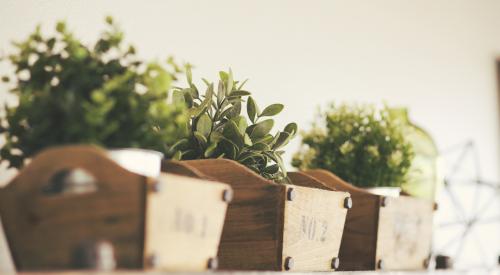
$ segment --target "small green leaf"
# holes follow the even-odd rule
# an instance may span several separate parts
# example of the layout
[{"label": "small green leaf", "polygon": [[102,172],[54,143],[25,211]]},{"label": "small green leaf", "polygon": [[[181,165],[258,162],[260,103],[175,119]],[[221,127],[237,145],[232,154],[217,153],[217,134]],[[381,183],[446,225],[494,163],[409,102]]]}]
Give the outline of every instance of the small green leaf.
[{"label": "small green leaf", "polygon": [[244,135],[248,126],[247,121],[244,116],[237,116],[233,118],[230,119],[235,122],[238,128],[240,133],[243,135]]},{"label": "small green leaf", "polygon": [[207,89],[205,96],[205,98],[199,106],[192,108],[189,111],[191,116],[196,117],[200,116],[212,103],[213,89],[213,84],[210,84]]},{"label": "small green leaf", "polygon": [[217,105],[220,106],[221,106],[222,102],[224,99],[224,89],[223,82],[221,81],[219,81],[217,95]]},{"label": "small green leaf", "polygon": [[272,142],[274,138],[271,134],[268,134],[264,136],[265,137],[255,139],[254,142],[255,143],[260,143],[271,144],[271,142]]},{"label": "small green leaf", "polygon": [[223,111],[217,116],[215,120],[218,120],[227,116],[228,116],[231,111],[232,111],[233,107],[231,107],[233,106],[229,107]]},{"label": "small green leaf", "polygon": [[222,148],[224,152],[223,153],[224,157],[230,159],[236,159],[236,158],[238,151],[237,147],[232,143],[226,140],[222,140],[220,144],[221,144],[221,148]]},{"label": "small green leaf", "polygon": [[194,102],[193,103],[193,98],[191,93],[191,89],[185,89],[188,91],[184,91],[184,100],[188,108],[191,108],[192,107]]},{"label": "small green leaf", "polygon": [[172,94],[172,99],[173,103],[178,104],[185,104],[186,102],[184,95],[184,92],[179,90],[174,90]]},{"label": "small green leaf", "polygon": [[280,148],[284,146],[288,143],[292,136],[289,133],[285,132],[281,132],[276,136],[278,137],[274,143],[272,148],[275,150]]},{"label": "small green leaf", "polygon": [[214,142],[212,142],[207,148],[204,153],[204,157],[207,158],[211,157],[214,154],[218,144]]},{"label": "small green leaf", "polygon": [[249,134],[252,139],[257,139],[263,137],[270,132],[273,126],[274,126],[274,122],[272,119],[268,119],[251,126],[251,130],[250,127],[246,129],[250,129],[250,133]]},{"label": "small green leaf", "polygon": [[199,132],[197,131],[193,132],[194,136],[200,145],[201,147],[205,147],[207,143],[207,140],[205,136]]},{"label": "small green leaf", "polygon": [[236,90],[232,92],[229,97],[230,98],[240,97],[247,96],[251,95],[251,93],[247,91],[241,90]]},{"label": "small green leaf", "polygon": [[192,82],[192,74],[191,67],[193,67],[189,64],[187,64],[186,67],[186,75],[189,86],[190,85],[194,84]]},{"label": "small green leaf", "polygon": [[196,126],[196,130],[206,137],[210,137],[209,136],[212,130],[212,121],[208,114],[204,113],[205,114],[201,115],[197,122]]},{"label": "small green leaf", "polygon": [[229,118],[232,118],[240,115],[241,111],[241,103],[239,102],[235,102],[237,103],[234,103],[232,108],[228,115]]},{"label": "small green leaf", "polygon": [[227,81],[228,78],[228,74],[227,73],[223,71],[219,71],[219,76],[221,80],[226,81]]},{"label": "small green leaf", "polygon": [[272,104],[265,108],[259,116],[259,117],[266,116],[273,116],[278,114],[283,110],[284,106],[283,104]]},{"label": "small green leaf", "polygon": [[113,23],[113,18],[110,16],[106,16],[105,18],[105,22],[110,25],[114,24]]},{"label": "small green leaf", "polygon": [[169,153],[172,154],[176,151],[185,149],[186,146],[189,145],[189,140],[187,139],[181,139],[178,141],[169,148]]},{"label": "small green leaf", "polygon": [[172,157],[172,160],[180,160],[182,159],[182,155],[183,155],[181,151],[177,151]]},{"label": "small green leaf", "polygon": [[212,143],[216,143],[223,139],[223,135],[222,134],[218,132],[212,131],[211,135],[210,133],[210,138],[209,138]]},{"label": "small green leaf", "polygon": [[250,148],[251,150],[260,151],[267,151],[271,150],[271,147],[268,145],[264,143],[258,142],[260,143],[254,143]]},{"label": "small green leaf", "polygon": [[271,175],[275,174],[279,172],[279,165],[275,164],[274,165],[268,166],[265,168],[264,168],[263,172]]},{"label": "small green leaf", "polygon": [[230,68],[229,70],[227,82],[227,83],[226,87],[227,85],[226,93],[227,95],[231,95],[232,94],[233,84],[233,80],[234,82],[233,77],[232,71]]},{"label": "small green leaf", "polygon": [[247,133],[244,133],[244,144],[247,146],[252,146],[253,144],[251,139]]},{"label": "small green leaf", "polygon": [[192,97],[196,99],[199,99],[199,92],[197,88],[194,84],[191,84],[190,87],[190,92]]},{"label": "small green leaf", "polygon": [[289,124],[285,126],[284,131],[290,134],[291,135],[295,135],[297,133],[298,127],[296,123],[289,123]]},{"label": "small green leaf", "polygon": [[238,127],[234,121],[230,120],[225,126],[223,130],[223,136],[234,144],[239,148],[242,148],[244,144],[244,139],[243,135],[239,132],[239,128]]},{"label": "small green leaf", "polygon": [[255,119],[258,112],[258,108],[255,102],[252,97],[249,97],[247,103],[247,113],[249,118],[252,123],[255,123]]}]

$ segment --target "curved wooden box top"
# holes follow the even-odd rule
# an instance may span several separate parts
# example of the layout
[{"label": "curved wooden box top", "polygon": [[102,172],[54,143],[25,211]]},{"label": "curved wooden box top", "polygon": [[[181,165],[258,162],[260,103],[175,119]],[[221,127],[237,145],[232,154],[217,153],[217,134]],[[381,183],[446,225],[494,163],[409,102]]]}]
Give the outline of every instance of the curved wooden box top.
[{"label": "curved wooden box top", "polygon": [[199,160],[194,160],[178,161],[168,160],[163,162],[162,166],[162,170],[166,172],[205,179],[210,180],[215,180],[240,187],[249,187],[270,186],[268,185],[278,186],[278,184],[270,180],[264,178],[243,165],[235,161],[227,159],[203,159]]},{"label": "curved wooden box top", "polygon": [[367,194],[369,195],[378,196],[367,191],[361,188],[355,186],[345,181],[331,172],[323,169],[315,169],[311,170],[307,170],[302,173],[304,173],[320,181],[325,185],[334,190],[343,191],[351,193]]},{"label": "curved wooden box top", "polygon": [[[134,173],[127,170],[108,157],[106,151],[96,146],[82,145],[69,145],[67,146],[53,147],[42,151],[38,154],[24,167],[19,172],[10,183],[0,190],[0,194],[6,191],[19,193],[23,193],[32,190],[38,191],[57,173],[66,169],[79,168],[92,172],[92,174],[98,181],[98,185],[103,185],[108,182],[113,182],[118,177],[124,177],[136,179],[143,178],[143,176]],[[106,190],[115,189],[118,191],[124,187],[119,185],[117,186],[106,186]],[[107,169],[98,169],[103,167]]]},{"label": "curved wooden box top", "polygon": [[[162,171],[209,180],[216,180],[240,187],[252,187],[267,186],[271,185],[276,186],[280,185],[259,175],[245,166],[235,161],[227,159],[203,159],[199,160],[193,160],[179,161],[167,160],[162,163]],[[350,191],[350,188],[341,188],[344,186],[335,184],[338,181],[332,181],[330,178],[341,180],[329,172],[321,170],[312,170],[310,171],[291,172],[287,173],[292,185],[314,188],[331,191]],[[342,183],[353,188],[350,184]],[[362,192],[367,191],[357,188]],[[327,174],[324,176],[320,175],[323,173]]]}]

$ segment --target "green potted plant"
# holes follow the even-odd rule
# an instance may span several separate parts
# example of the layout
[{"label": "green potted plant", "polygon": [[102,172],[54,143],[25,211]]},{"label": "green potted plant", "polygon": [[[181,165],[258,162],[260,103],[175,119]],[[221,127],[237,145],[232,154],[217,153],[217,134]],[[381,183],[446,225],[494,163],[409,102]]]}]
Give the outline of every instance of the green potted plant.
[{"label": "green potted plant", "polygon": [[[199,90],[193,82],[190,68],[188,66],[187,73],[188,88],[174,88],[173,95],[174,102],[184,102],[189,109],[190,116],[188,137],[181,139],[168,149],[168,155],[173,155],[173,159],[184,160],[219,158],[225,158],[237,161],[265,178],[278,182],[285,182],[287,178],[286,168],[282,159],[283,149],[295,135],[297,131],[297,124],[292,122],[287,125],[282,131],[271,133],[275,121],[271,117],[280,113],[285,107],[281,104],[272,104],[260,110],[255,100],[251,97],[251,93],[243,89],[246,81],[242,82],[233,80],[232,70],[219,72],[220,78],[217,84],[204,80],[207,87],[204,94],[200,94]],[[247,118],[243,113],[246,108]]]},{"label": "green potted plant", "polygon": [[338,268],[338,254],[342,232],[350,199],[349,193],[332,191],[310,177],[287,172],[282,159],[283,149],[295,135],[298,127],[294,122],[286,125],[283,130],[272,133],[274,121],[270,118],[280,113],[285,107],[281,104],[272,104],[262,109],[258,108],[256,101],[244,87],[245,82],[234,81],[232,71],[218,73],[220,77],[217,84],[204,80],[207,87],[204,94],[200,93],[198,87],[193,83],[190,69],[187,68],[187,87],[174,88],[173,99],[177,102],[184,102],[190,110],[189,136],[180,140],[171,147],[167,153],[173,156],[174,160],[165,162],[164,169],[184,175],[217,180],[231,185],[234,192],[234,199],[229,206],[219,248],[219,263],[221,269],[318,271],[327,271]]},{"label": "green potted plant", "polygon": [[[167,104],[168,91],[179,69],[171,58],[164,64],[157,62],[143,62],[137,57],[133,46],[124,45],[123,33],[110,17],[106,18],[107,28],[93,45],[85,45],[69,31],[64,22],[57,23],[55,36],[43,36],[39,27],[24,41],[14,43],[16,50],[3,61],[9,61],[14,73],[2,77],[11,94],[17,98],[17,104],[6,107],[0,120],[0,133],[4,135],[6,140],[0,150],[1,161],[7,161],[11,167],[19,168],[36,153],[49,146],[72,144],[92,144],[108,148],[139,148],[160,151],[165,151],[168,146],[186,134],[187,117],[183,106],[179,104]],[[123,154],[118,151],[119,159],[123,159]],[[158,154],[153,154],[153,158],[158,158]]]},{"label": "green potted plant", "polygon": [[336,190],[348,191],[352,196],[353,207],[348,213],[340,247],[341,270],[416,270],[425,268],[430,252],[432,236],[432,220],[434,205],[433,201],[413,197],[401,192],[401,188],[408,180],[409,172],[414,156],[413,147],[406,131],[407,123],[391,109],[386,106],[378,108],[372,105],[351,105],[347,104],[337,105],[332,104],[321,114],[311,130],[303,134],[302,149],[293,157],[293,165]]},{"label": "green potted plant", "polygon": [[412,146],[406,139],[404,135],[402,121],[396,117],[392,115],[388,107],[377,108],[372,105],[351,105],[345,104],[339,105],[331,104],[326,111],[321,114],[311,130],[303,134],[301,150],[293,156],[292,165],[301,169],[325,169],[356,186],[367,188],[394,187],[398,188],[406,182],[409,168],[413,157]]},{"label": "green potted plant", "polygon": [[[186,136],[188,117],[184,104],[166,103],[169,89],[179,69],[171,59],[165,64],[157,62],[142,62],[135,54],[135,48],[123,45],[123,34],[110,18],[106,18],[108,27],[93,45],[86,46],[71,33],[62,22],[57,24],[55,36],[43,36],[38,28],[26,40],[15,44],[17,50],[7,58],[15,70],[12,75],[3,77],[12,94],[18,98],[17,104],[6,108],[0,122],[0,130],[7,140],[0,148],[0,160],[8,162],[11,167],[22,168],[6,186],[0,189],[0,214],[18,270],[60,270],[83,269],[101,270],[120,269],[152,269],[164,271],[202,271],[215,268],[218,245],[229,199],[221,199],[223,193],[231,193],[231,188],[226,184],[196,180],[160,172],[162,156],[174,142]],[[105,147],[106,151],[94,146],[68,144],[90,144]]]}]

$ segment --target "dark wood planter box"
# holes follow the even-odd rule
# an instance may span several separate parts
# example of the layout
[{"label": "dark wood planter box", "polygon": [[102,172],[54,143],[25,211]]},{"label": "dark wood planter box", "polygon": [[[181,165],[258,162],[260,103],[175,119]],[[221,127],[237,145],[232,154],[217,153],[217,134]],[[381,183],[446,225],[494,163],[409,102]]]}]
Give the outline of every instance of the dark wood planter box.
[{"label": "dark wood planter box", "polygon": [[219,249],[219,265],[221,269],[232,270],[256,270],[331,271],[338,267],[338,253],[347,210],[344,206],[345,200],[351,196],[346,192],[338,192],[316,188],[323,185],[309,175],[303,175],[301,182],[296,185],[278,184],[263,178],[237,162],[223,159],[212,160],[168,161],[164,163],[163,168],[167,172],[199,178],[215,180],[229,184],[233,188],[234,198],[228,209]]},{"label": "dark wood planter box", "polygon": [[426,268],[431,251],[432,225],[434,202],[405,196],[401,196],[397,198],[387,197],[372,194],[362,189],[352,186],[326,170],[313,170],[304,172],[333,188],[351,193],[354,207],[348,212],[340,250],[341,270],[374,270],[378,269],[391,270],[420,270]]},{"label": "dark wood planter box", "polygon": [[205,181],[163,173],[157,178],[150,178],[133,173],[123,168],[109,158],[105,151],[90,146],[70,146],[49,149],[39,154],[5,187],[0,190],[0,214],[14,261],[18,270],[66,270],[79,268],[124,269],[147,269],[181,271],[200,271],[215,267],[215,261],[227,205],[223,195],[232,189],[226,184]]}]

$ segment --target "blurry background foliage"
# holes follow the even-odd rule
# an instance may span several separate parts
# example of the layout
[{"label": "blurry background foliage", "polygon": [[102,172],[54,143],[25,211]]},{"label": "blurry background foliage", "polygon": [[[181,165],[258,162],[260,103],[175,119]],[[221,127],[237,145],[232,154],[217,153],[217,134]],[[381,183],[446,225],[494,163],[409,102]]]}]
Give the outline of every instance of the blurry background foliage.
[{"label": "blurry background foliage", "polygon": [[302,148],[293,156],[292,165],[301,169],[312,169],[319,168],[329,170],[348,182],[361,187],[399,187],[407,181],[407,174],[413,158],[412,146],[405,138],[403,134],[403,121],[397,117],[392,115],[388,107],[376,108],[371,105],[339,105],[331,104],[325,112],[321,113],[310,131],[303,133]]},{"label": "blurry background foliage", "polygon": [[[184,102],[189,108],[190,116],[189,137],[178,141],[175,145],[170,148],[169,154],[174,154],[174,158],[183,160],[213,158],[225,158],[235,160],[246,166],[264,177],[279,182],[287,181],[286,169],[282,159],[283,148],[295,135],[297,131],[297,124],[289,123],[284,129],[274,134],[270,133],[274,125],[274,120],[269,118],[280,113],[285,107],[281,104],[273,104],[268,106],[261,111],[249,92],[243,89],[245,82],[234,81],[232,72],[219,72],[220,78],[216,84],[203,79],[207,87],[203,95],[193,82],[190,68],[188,66],[187,71],[188,88],[174,88],[173,97],[175,102]],[[246,117],[242,114],[246,102]]]},{"label": "blurry background foliage", "polygon": [[85,46],[68,29],[63,21],[56,24],[56,35],[48,37],[42,36],[39,26],[25,41],[14,43],[17,51],[3,60],[10,62],[14,69],[12,75],[1,77],[13,94],[18,97],[18,105],[13,107],[4,107],[4,114],[0,121],[0,132],[5,134],[6,142],[0,150],[1,159],[9,161],[11,167],[20,167],[25,159],[47,146],[75,143],[86,143],[109,147],[137,147],[162,151],[166,151],[168,144],[183,137],[186,133],[187,118],[182,105],[170,105],[166,103],[168,90],[177,73],[181,71],[171,58],[163,65],[159,63],[144,63],[136,58],[134,46],[123,46],[123,33],[113,22],[112,17],[106,17],[107,27],[93,46]]}]

